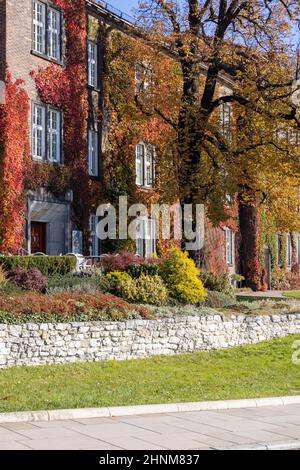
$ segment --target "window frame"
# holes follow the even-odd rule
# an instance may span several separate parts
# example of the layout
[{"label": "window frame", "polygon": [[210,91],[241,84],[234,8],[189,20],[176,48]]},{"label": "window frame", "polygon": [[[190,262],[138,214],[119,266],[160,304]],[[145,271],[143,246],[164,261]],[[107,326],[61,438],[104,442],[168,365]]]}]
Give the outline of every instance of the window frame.
[{"label": "window frame", "polygon": [[[141,217],[137,219],[137,223],[141,225],[137,226],[136,251],[137,255],[144,259],[150,258],[155,256],[157,251],[156,223],[156,219],[147,217]],[[138,233],[142,233],[142,237],[138,237]],[[141,227],[141,231],[137,229]]]},{"label": "window frame", "polygon": [[[99,142],[100,135],[99,130],[95,130],[94,128],[90,127],[88,130],[88,173],[90,178],[94,178],[96,179],[100,178],[100,140]],[[92,166],[91,168],[90,141],[90,137],[92,133],[96,136],[95,141],[97,146],[96,151],[95,159],[96,165],[96,174],[93,174],[91,171]]]},{"label": "window frame", "polygon": [[143,62],[139,62],[135,64],[134,74],[135,72],[135,93],[136,95],[140,94],[148,96],[152,96],[152,91],[154,84],[154,78],[153,80],[154,73],[154,69],[150,63]]},{"label": "window frame", "polygon": [[[88,87],[89,87],[97,91],[99,91],[99,85],[100,81],[99,76],[99,46],[98,42],[87,39],[87,79]],[[91,45],[96,48],[95,53],[95,84],[90,83],[90,70],[91,63],[89,53],[89,46]]]},{"label": "window frame", "polygon": [[[64,161],[63,160],[63,113],[61,109],[43,103],[37,102],[32,102],[31,121],[31,150],[32,160],[36,162],[44,162],[55,165],[63,165]],[[44,128],[42,137],[43,153],[43,157],[36,156],[34,153],[34,123],[35,109],[38,107],[43,109],[44,121]],[[59,127],[58,132],[57,147],[59,151],[59,159],[54,160],[50,158],[50,142],[49,113],[54,112],[59,115]]]},{"label": "window frame", "polygon": [[[151,144],[143,142],[139,142],[135,148],[135,166],[136,184],[138,187],[151,190],[155,185],[155,163],[156,157],[155,147]],[[148,180],[148,170],[150,167],[150,183]],[[147,162],[147,156],[150,155],[150,162]],[[140,153],[138,151],[140,147],[144,150]],[[138,166],[139,162],[140,169],[139,174],[137,170]]]},{"label": "window frame", "polygon": [[[220,111],[220,130],[222,135],[228,142],[232,142],[233,134],[233,128],[232,130],[233,122],[233,108],[231,103],[230,103],[225,102],[221,104]],[[227,108],[230,112],[229,113],[229,119],[227,124],[226,122],[225,116],[226,110]]]},{"label": "window frame", "polygon": [[227,265],[232,267],[234,264],[234,234],[233,230],[228,227],[224,227],[225,237],[225,255],[226,263]]},{"label": "window frame", "polygon": [[282,252],[282,248],[283,238],[282,234],[278,233],[277,234],[276,238],[277,250],[277,265],[278,267],[282,267],[283,265]]},{"label": "window frame", "polygon": [[[63,12],[60,8],[55,5],[50,4],[44,1],[36,0],[32,0],[32,42],[31,53],[51,62],[62,65],[62,50],[63,42],[62,38],[63,16]],[[44,41],[44,52],[37,51],[35,47],[34,22],[34,6],[36,3],[44,6],[45,12],[45,22],[43,35]],[[49,37],[48,18],[48,14],[49,10],[57,12],[59,16],[58,42],[59,53],[57,58],[50,56],[49,51]]]}]

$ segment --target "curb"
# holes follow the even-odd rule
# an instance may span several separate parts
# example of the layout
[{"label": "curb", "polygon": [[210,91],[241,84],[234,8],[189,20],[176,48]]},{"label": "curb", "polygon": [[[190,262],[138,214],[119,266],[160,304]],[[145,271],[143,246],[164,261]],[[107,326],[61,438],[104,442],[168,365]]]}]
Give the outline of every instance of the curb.
[{"label": "curb", "polygon": [[281,442],[261,444],[245,445],[240,445],[235,447],[231,447],[213,448],[213,450],[224,451],[224,450],[237,451],[259,451],[263,450],[272,451],[281,451],[300,450],[300,440],[295,440],[293,441]]},{"label": "curb", "polygon": [[60,410],[0,413],[0,423],[37,422],[44,422],[58,420],[100,418],[141,415],[146,415],[166,413],[205,411],[212,411],[245,408],[253,408],[269,406],[284,406],[292,404],[300,404],[300,396],[288,396],[286,397],[279,397],[241,400],[215,401],[190,403],[145,405],[117,407],[91,408]]}]

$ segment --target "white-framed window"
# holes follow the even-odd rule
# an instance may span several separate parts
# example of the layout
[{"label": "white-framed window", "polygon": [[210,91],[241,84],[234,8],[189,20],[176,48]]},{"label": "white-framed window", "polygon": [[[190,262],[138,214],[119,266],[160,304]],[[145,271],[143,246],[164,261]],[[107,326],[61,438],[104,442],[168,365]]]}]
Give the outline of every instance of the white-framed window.
[{"label": "white-framed window", "polygon": [[234,238],[233,231],[227,227],[224,229],[225,233],[225,241],[226,261],[227,265],[232,266],[234,261]]},{"label": "white-framed window", "polygon": [[89,129],[88,136],[88,163],[89,175],[92,176],[99,176],[99,163],[98,142],[98,132],[91,129]]},{"label": "white-framed window", "polygon": [[45,55],[46,51],[46,5],[45,4],[34,0],[33,5],[33,50],[37,52]]},{"label": "white-framed window", "polygon": [[61,162],[61,149],[60,151],[61,145],[61,112],[55,109],[49,108],[48,113],[48,157],[49,161],[57,163]]},{"label": "white-framed window", "polygon": [[137,228],[136,243],[137,253],[140,257],[145,258],[150,258],[156,254],[156,223],[155,219],[145,218],[140,218],[137,223]]},{"label": "white-framed window", "polygon": [[153,82],[153,69],[151,65],[151,64],[144,62],[146,63],[139,63],[135,65],[135,83],[136,93],[139,94],[148,94],[151,89]]},{"label": "white-framed window", "polygon": [[297,236],[297,262],[299,266],[300,264],[300,233],[298,233]]},{"label": "white-framed window", "polygon": [[45,55],[51,59],[59,62],[61,58],[61,12],[40,1],[33,1],[33,51]]},{"label": "white-framed window", "polygon": [[62,116],[61,111],[41,104],[33,104],[32,117],[32,158],[38,160],[47,160],[54,163],[61,163],[62,161],[61,141],[62,131]]},{"label": "white-framed window", "polygon": [[48,14],[47,18],[48,24],[47,23],[48,37],[48,56],[53,59],[60,60],[61,55],[60,51],[61,43],[61,17],[60,12],[52,8],[48,7]]},{"label": "white-framed window", "polygon": [[45,106],[34,104],[33,108],[32,119],[32,155],[34,159],[44,160],[46,157],[45,147],[46,141],[46,110]]},{"label": "white-framed window", "polygon": [[93,256],[99,256],[100,252],[99,247],[99,240],[97,234],[97,226],[99,219],[96,215],[92,214],[91,213],[89,221],[90,231],[91,240],[90,247],[90,255]]},{"label": "white-framed window", "polygon": [[98,46],[95,42],[88,41],[87,50],[88,48],[88,85],[94,87],[94,88],[98,88]]},{"label": "white-framed window", "polygon": [[150,189],[153,185],[155,177],[155,150],[154,146],[150,144],[146,144],[142,142],[136,146],[136,183],[138,186],[142,186]]},{"label": "white-framed window", "polygon": [[291,267],[292,263],[292,244],[291,235],[289,234],[287,234],[287,266],[290,267]]},{"label": "white-framed window", "polygon": [[223,103],[221,106],[220,113],[220,121],[221,133],[226,140],[230,141],[232,140],[232,108],[231,104],[227,103]]}]

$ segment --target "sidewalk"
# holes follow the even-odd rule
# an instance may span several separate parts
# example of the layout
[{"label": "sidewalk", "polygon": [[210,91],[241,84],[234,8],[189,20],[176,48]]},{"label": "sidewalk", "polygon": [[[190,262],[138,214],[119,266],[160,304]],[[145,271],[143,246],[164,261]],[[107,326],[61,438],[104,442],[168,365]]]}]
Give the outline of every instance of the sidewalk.
[{"label": "sidewalk", "polygon": [[297,448],[298,444],[300,450],[300,404],[293,405],[211,411],[168,413],[156,415],[145,415],[113,418],[96,418],[45,422],[0,424],[0,450],[6,450],[122,450],[183,450],[253,448],[267,445],[276,448],[288,447]]}]

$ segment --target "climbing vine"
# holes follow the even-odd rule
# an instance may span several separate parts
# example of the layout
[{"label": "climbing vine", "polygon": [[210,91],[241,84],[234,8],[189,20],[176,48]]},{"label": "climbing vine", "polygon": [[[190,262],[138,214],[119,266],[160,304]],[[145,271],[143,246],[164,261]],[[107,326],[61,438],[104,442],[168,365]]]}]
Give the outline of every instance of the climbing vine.
[{"label": "climbing vine", "polygon": [[0,253],[17,253],[18,249],[23,245],[24,235],[25,200],[24,187],[25,169],[28,169],[29,159],[28,124],[29,104],[29,100],[27,94],[22,87],[23,82],[21,80],[13,81],[9,70],[6,71],[6,84],[4,104],[0,105]]}]

